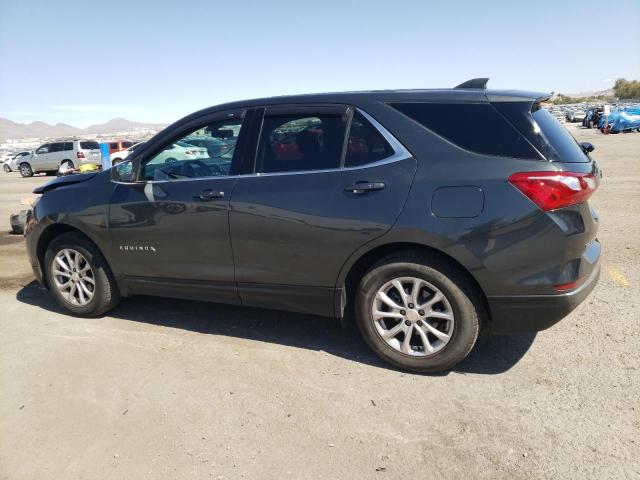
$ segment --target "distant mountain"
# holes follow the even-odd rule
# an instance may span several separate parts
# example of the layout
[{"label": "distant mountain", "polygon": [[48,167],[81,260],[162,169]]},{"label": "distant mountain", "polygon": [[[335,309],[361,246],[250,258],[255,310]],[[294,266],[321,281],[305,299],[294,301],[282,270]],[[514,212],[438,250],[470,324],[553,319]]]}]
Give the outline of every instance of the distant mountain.
[{"label": "distant mountain", "polygon": [[615,97],[615,93],[612,87],[611,88],[599,91],[588,91],[576,93],[562,93],[560,92],[553,95],[553,99],[559,97],[560,95],[571,98],[586,98],[609,97]]},{"label": "distant mountain", "polygon": [[92,125],[83,129],[63,123],[58,123],[54,125],[39,121],[26,124],[18,123],[4,118],[0,118],[0,142],[9,139],[56,137],[91,134],[99,135],[126,131],[145,128],[158,130],[164,128],[164,124],[150,124],[130,121],[122,118],[113,119],[105,123],[101,124]]}]

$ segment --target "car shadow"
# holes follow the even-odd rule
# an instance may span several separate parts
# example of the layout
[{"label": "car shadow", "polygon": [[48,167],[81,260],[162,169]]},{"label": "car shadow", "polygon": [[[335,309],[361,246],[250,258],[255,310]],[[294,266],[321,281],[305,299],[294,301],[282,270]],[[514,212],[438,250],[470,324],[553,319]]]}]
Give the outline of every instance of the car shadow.
[{"label": "car shadow", "polygon": [[[381,368],[396,370],[373,354],[361,338],[356,328],[342,328],[338,322],[317,316],[223,304],[152,297],[139,296],[126,299],[108,315],[114,318],[151,324],[165,327],[182,329],[205,334],[221,335],[320,351],[354,361]],[[451,371],[460,373],[489,374],[500,374],[512,368],[526,353],[535,339],[536,333],[505,336],[481,336],[469,356]],[[58,305],[48,291],[33,281],[20,289],[15,297],[20,302],[57,313],[64,313],[63,309]]]}]

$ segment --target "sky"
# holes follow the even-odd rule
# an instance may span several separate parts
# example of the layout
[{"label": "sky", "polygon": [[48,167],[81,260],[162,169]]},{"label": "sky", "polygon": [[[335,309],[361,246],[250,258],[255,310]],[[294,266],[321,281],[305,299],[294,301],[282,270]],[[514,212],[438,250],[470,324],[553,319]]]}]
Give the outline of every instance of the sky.
[{"label": "sky", "polygon": [[39,120],[51,123],[63,122],[82,127],[120,117],[138,121],[168,123],[201,108],[235,100],[278,95],[352,90],[451,87],[473,77],[490,77],[489,87],[573,93],[610,88],[616,78],[640,79],[640,0],[618,0],[613,4],[587,0],[557,1],[436,1],[372,0],[359,2],[346,0],[301,1],[199,0],[180,1],[120,0],[0,0],[0,117],[23,123]]}]

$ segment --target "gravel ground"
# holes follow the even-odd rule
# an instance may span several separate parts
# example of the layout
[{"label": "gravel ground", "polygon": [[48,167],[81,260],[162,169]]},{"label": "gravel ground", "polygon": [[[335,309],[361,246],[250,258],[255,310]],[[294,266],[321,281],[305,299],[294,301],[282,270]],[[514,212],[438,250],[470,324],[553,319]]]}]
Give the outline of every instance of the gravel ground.
[{"label": "gravel ground", "polygon": [[[449,374],[424,376],[401,373],[376,360],[353,331],[345,331],[324,318],[213,304],[139,297],[127,300],[108,316],[90,321],[63,315],[46,291],[32,283],[22,238],[0,233],[0,479],[74,478],[397,478],[410,475],[416,478],[640,478],[640,289],[640,134],[608,135],[569,126],[580,140],[590,140],[596,147],[594,154],[604,171],[604,182],[592,201],[601,218],[600,236],[604,249],[602,280],[587,301],[554,328],[538,334],[483,338],[468,359]],[[43,178],[23,179],[15,174],[1,174],[0,179],[0,213],[5,219]]]}]

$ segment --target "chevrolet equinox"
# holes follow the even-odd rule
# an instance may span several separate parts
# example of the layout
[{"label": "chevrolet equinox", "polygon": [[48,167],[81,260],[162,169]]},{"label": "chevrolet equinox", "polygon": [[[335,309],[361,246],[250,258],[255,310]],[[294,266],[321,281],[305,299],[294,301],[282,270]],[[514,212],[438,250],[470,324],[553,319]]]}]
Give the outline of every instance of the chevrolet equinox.
[{"label": "chevrolet equinox", "polygon": [[[196,112],[166,128],[109,171],[63,176],[35,189],[41,195],[28,218],[26,241],[33,272],[64,308],[74,315],[94,317],[114,308],[122,297],[144,294],[273,308],[342,319],[353,317],[366,343],[378,356],[400,368],[420,373],[449,369],[469,354],[481,330],[493,333],[536,331],[550,327],[574,309],[596,285],[599,274],[601,246],[596,237],[598,217],[586,202],[599,185],[601,173],[589,155],[594,146],[577,142],[541,105],[549,96],[535,92],[486,90],[486,79],[473,79],[453,89],[355,92],[291,96],[230,103]],[[198,142],[220,147],[197,156]],[[168,156],[165,151],[183,140],[187,146]]]}]

